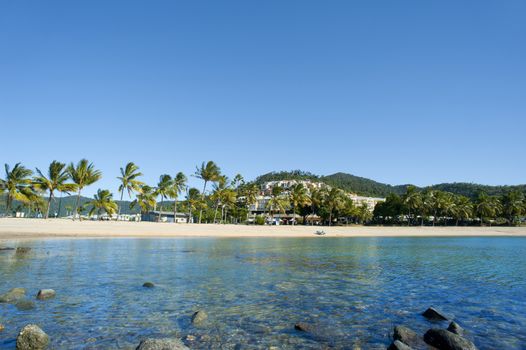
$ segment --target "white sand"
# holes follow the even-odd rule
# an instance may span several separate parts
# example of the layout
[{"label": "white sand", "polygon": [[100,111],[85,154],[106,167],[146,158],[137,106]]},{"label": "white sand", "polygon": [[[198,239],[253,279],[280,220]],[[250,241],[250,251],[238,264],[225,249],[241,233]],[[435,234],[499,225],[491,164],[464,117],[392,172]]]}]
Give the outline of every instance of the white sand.
[{"label": "white sand", "polygon": [[73,221],[65,219],[28,219],[4,218],[0,221],[0,241],[4,240],[64,238],[128,238],[135,237],[139,238],[158,237],[298,237],[320,237],[313,233],[317,230],[324,230],[327,234],[323,237],[392,237],[415,236],[526,236],[526,227],[388,227],[360,226],[338,227],[286,226],[257,226],[237,225],[187,224],[140,222]]}]

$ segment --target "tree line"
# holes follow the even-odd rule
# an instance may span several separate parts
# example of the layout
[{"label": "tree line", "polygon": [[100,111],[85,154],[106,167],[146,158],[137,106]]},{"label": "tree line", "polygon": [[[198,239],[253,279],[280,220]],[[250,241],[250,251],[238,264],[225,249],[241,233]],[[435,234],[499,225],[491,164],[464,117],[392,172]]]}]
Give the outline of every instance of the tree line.
[{"label": "tree line", "polygon": [[[12,207],[15,201],[25,208],[28,214],[49,219],[51,204],[56,200],[57,193],[76,196],[75,204],[71,211],[73,220],[79,218],[84,213],[90,216],[106,214],[110,216],[121,213],[124,196],[133,199],[129,204],[130,208],[145,213],[158,210],[159,222],[163,211],[172,210],[175,218],[179,212],[195,219],[196,223],[240,223],[249,221],[250,207],[256,203],[256,198],[262,193],[259,184],[255,182],[246,182],[240,174],[231,179],[221,173],[220,167],[213,161],[203,162],[192,175],[204,182],[201,190],[188,186],[188,179],[184,173],[179,172],[174,175],[162,174],[156,184],[149,185],[141,181],[142,173],[137,165],[130,162],[120,169],[118,194],[120,201],[116,201],[112,192],[107,189],[99,189],[90,201],[81,204],[82,191],[87,187],[91,186],[102,178],[102,172],[85,158],[76,163],[64,163],[54,160],[45,171],[38,169],[32,170],[19,163],[12,167],[5,165],[5,177],[0,180],[0,194],[5,195],[5,213],[10,216],[17,209]],[[307,187],[299,183],[287,189],[274,185],[264,205],[264,212],[255,219],[256,223],[264,223],[267,218],[279,213],[293,212],[301,219],[291,221],[293,224],[311,222],[318,222],[330,225],[337,222],[355,223],[365,223],[371,220],[372,214],[366,204],[357,206],[345,192],[337,188],[323,187],[324,188]],[[184,200],[178,200],[184,194]]]},{"label": "tree line", "polygon": [[406,192],[402,195],[392,194],[388,195],[385,202],[378,204],[375,208],[373,222],[378,224],[407,225],[477,225],[518,225],[526,214],[526,201],[523,192],[516,190],[511,190],[499,196],[495,195],[490,195],[480,190],[474,199],[449,192],[431,189],[420,190],[413,186],[408,186]]}]

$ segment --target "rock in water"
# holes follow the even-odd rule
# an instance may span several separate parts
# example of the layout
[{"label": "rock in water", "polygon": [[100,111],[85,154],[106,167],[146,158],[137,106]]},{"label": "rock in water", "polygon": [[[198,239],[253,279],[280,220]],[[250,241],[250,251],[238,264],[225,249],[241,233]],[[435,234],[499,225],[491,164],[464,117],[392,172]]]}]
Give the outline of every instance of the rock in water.
[{"label": "rock in water", "polygon": [[150,282],[145,282],[143,285],[143,287],[148,288],[153,288],[155,286],[154,283]]},{"label": "rock in water", "polygon": [[24,288],[14,288],[4,294],[0,295],[0,303],[12,303],[24,297],[26,292]]},{"label": "rock in water", "polygon": [[312,325],[308,323],[303,322],[299,322],[294,325],[294,328],[299,331],[306,332],[314,332],[316,328]]},{"label": "rock in water", "polygon": [[431,307],[424,311],[422,315],[427,318],[433,320],[448,320],[448,319],[444,314],[432,307]]},{"label": "rock in water", "polygon": [[391,350],[411,350],[413,349],[409,346],[398,340],[396,340],[386,349]]},{"label": "rock in water", "polygon": [[55,297],[56,293],[53,289],[40,289],[37,295],[37,299],[42,300],[49,299]]},{"label": "rock in water", "polygon": [[208,317],[208,316],[205,311],[201,310],[199,310],[193,314],[191,320],[192,324],[197,325],[199,325],[203,323]]},{"label": "rock in water", "polygon": [[35,304],[33,301],[29,300],[19,300],[15,305],[18,310],[22,311],[26,311],[31,310],[35,308]]},{"label": "rock in water", "polygon": [[140,342],[140,343],[136,350],[189,350],[179,339],[171,338],[163,338],[161,339],[146,339]]},{"label": "rock in water", "polygon": [[46,349],[49,343],[49,338],[47,334],[41,329],[35,325],[31,324],[25,326],[20,332],[17,337],[16,344],[16,350],[42,350]]},{"label": "rock in water", "polygon": [[417,346],[419,342],[419,339],[418,334],[409,328],[404,326],[396,326],[394,329],[393,338],[394,340],[398,340],[403,343],[410,346]]},{"label": "rock in water", "polygon": [[457,323],[453,321],[449,324],[447,330],[458,335],[463,336],[464,334],[464,329]]},{"label": "rock in water", "polygon": [[3,324],[0,323],[0,332],[4,330],[5,326],[4,328]]},{"label": "rock in water", "polygon": [[447,330],[439,329],[430,329],[425,333],[424,337],[424,341],[428,344],[441,350],[477,350],[476,346],[470,341],[462,337]]}]

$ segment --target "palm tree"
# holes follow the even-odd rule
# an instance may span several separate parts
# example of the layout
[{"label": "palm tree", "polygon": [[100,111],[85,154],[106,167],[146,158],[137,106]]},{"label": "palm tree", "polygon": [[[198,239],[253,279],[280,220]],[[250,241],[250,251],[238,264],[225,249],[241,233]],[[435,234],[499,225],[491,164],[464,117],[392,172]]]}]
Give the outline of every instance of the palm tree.
[{"label": "palm tree", "polygon": [[241,196],[243,197],[245,205],[247,208],[247,222],[248,224],[250,210],[250,206],[256,203],[257,201],[257,197],[260,191],[259,192],[259,187],[254,183],[250,183],[246,185],[244,185],[241,189]]},{"label": "palm tree", "polygon": [[421,205],[422,201],[422,198],[420,192],[418,192],[415,186],[409,185],[406,190],[406,193],[403,197],[403,203],[407,205],[408,211],[408,226],[411,225],[411,209],[417,210]]},{"label": "palm tree", "polygon": [[76,185],[77,189],[77,197],[73,216],[73,220],[78,214],[80,219],[79,206],[80,202],[81,192],[83,188],[92,184],[99,180],[102,176],[102,172],[100,170],[96,170],[93,163],[89,163],[87,159],[82,159],[75,165],[71,162],[67,169],[67,170],[71,178]]},{"label": "palm tree", "polygon": [[[196,166],[196,171],[194,175],[198,178],[203,180],[204,182],[202,194],[202,201],[204,204],[206,187],[208,182],[214,182],[219,180],[220,174],[220,168],[212,161],[208,161],[207,163],[203,162],[200,168]],[[203,207],[200,208],[199,218],[198,222],[201,223],[202,217]]]},{"label": "palm tree", "polygon": [[229,208],[235,205],[237,198],[236,192],[232,189],[231,188],[227,188],[222,191],[221,192],[221,196],[220,201],[222,204],[221,219],[220,223],[221,223],[225,222],[227,217],[228,209]]},{"label": "palm tree", "polygon": [[277,186],[273,188],[273,193],[270,199],[266,202],[267,208],[270,214],[270,218],[273,219],[273,215],[274,211],[280,212],[281,213],[285,213],[285,212],[288,206],[289,208],[290,203],[287,197],[282,194],[279,190],[274,191],[274,189],[279,188],[277,189],[281,188]]},{"label": "palm tree", "polygon": [[473,213],[473,205],[470,200],[470,199],[464,196],[455,196],[455,204],[452,213],[453,216],[456,221],[456,225],[457,227],[460,220],[466,220],[471,218]]},{"label": "palm tree", "polygon": [[312,217],[311,225],[314,225],[314,216],[316,216],[316,209],[321,207],[323,203],[324,199],[326,195],[326,190],[322,188],[320,189],[315,188],[311,188],[310,193],[310,198]]},{"label": "palm tree", "polygon": [[343,192],[339,189],[335,188],[331,188],[326,194],[324,199],[323,204],[329,212],[329,226],[331,226],[332,222],[332,220],[333,212],[339,210],[342,206],[344,204],[343,197]]},{"label": "palm tree", "polygon": [[508,221],[509,225],[513,225],[517,219],[515,218],[519,218],[525,212],[524,203],[524,196],[521,192],[517,191],[510,191],[502,197],[502,210],[504,215]]},{"label": "palm tree", "polygon": [[[302,207],[310,204],[310,200],[307,188],[301,183],[293,185],[289,192],[289,197],[292,209],[294,216],[298,207]],[[296,220],[293,220],[293,225],[295,224]]]},{"label": "palm tree", "polygon": [[186,187],[187,177],[182,172],[178,172],[175,176],[172,181],[172,187],[170,192],[169,190],[169,194],[172,199],[174,199],[174,223],[178,222],[177,221],[177,199],[181,192],[183,192]]},{"label": "palm tree", "polygon": [[30,176],[34,173],[29,169],[18,163],[11,170],[9,165],[5,163],[5,172],[6,176],[4,180],[2,180],[2,188],[7,192],[6,201],[6,213],[9,213],[13,200],[18,200],[24,202],[28,202],[31,191],[31,181]]},{"label": "palm tree", "polygon": [[117,177],[121,183],[119,187],[120,197],[120,202],[118,210],[118,216],[121,212],[121,204],[123,199],[124,191],[128,191],[127,192],[130,198],[133,192],[139,191],[143,183],[136,179],[144,174],[139,171],[139,167],[132,162],[128,162],[123,170],[122,166],[120,169],[121,176]]},{"label": "palm tree", "polygon": [[500,201],[495,197],[489,196],[484,192],[480,192],[477,198],[475,210],[480,219],[481,225],[482,227],[484,218],[494,218],[501,209]]},{"label": "palm tree", "polygon": [[186,199],[188,206],[188,222],[186,223],[190,223],[190,219],[192,218],[192,212],[197,209],[201,205],[200,194],[198,189],[194,188],[189,188],[187,191]]},{"label": "palm tree", "polygon": [[214,185],[213,191],[211,197],[210,195],[210,199],[216,203],[215,205],[213,222],[215,225],[217,214],[218,208],[221,203],[221,198],[222,200],[223,193],[228,187],[228,178],[225,176],[219,176],[219,177]]},{"label": "palm tree", "polygon": [[171,176],[167,174],[162,174],[164,175],[161,175],[158,183],[156,189],[156,195],[157,195],[161,197],[161,201],[158,218],[158,221],[161,222],[161,216],[163,208],[164,199],[168,198],[171,194],[172,188],[172,181],[173,183]]},{"label": "palm tree", "polygon": [[48,219],[51,203],[54,198],[54,191],[67,192],[76,190],[76,185],[72,183],[66,183],[70,177],[65,164],[54,160],[49,166],[47,176],[43,174],[41,170],[37,168],[36,169],[38,176],[35,177],[33,181],[35,188],[42,192],[46,191],[49,193],[46,210],[44,218]]},{"label": "palm tree", "polygon": [[108,190],[103,190],[99,189],[95,195],[93,200],[86,204],[91,207],[89,212],[89,216],[92,216],[96,211],[100,221],[101,217],[101,213],[103,212],[107,213],[110,217],[117,212],[118,208],[117,203],[113,199],[112,193]]},{"label": "palm tree", "polygon": [[142,185],[137,195],[135,200],[130,203],[130,210],[138,206],[139,206],[142,214],[144,214],[156,207],[156,198],[155,189],[146,185]]}]

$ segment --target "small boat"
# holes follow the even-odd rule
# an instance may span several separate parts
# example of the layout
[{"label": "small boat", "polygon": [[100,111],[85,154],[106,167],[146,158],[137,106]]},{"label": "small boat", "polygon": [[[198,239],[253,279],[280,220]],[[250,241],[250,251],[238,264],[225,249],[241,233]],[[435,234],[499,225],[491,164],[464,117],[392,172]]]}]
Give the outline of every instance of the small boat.
[{"label": "small boat", "polygon": [[317,235],[325,235],[326,234],[323,230],[319,230],[314,233]]}]

